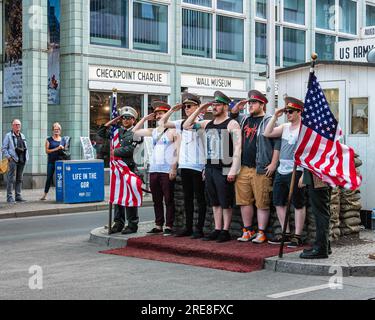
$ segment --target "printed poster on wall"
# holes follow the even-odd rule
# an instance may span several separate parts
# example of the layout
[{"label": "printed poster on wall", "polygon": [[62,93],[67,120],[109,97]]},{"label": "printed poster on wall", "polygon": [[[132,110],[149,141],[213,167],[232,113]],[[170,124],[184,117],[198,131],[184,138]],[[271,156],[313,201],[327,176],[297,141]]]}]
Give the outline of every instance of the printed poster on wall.
[{"label": "printed poster on wall", "polygon": [[48,104],[60,104],[60,0],[48,0]]},{"label": "printed poster on wall", "polygon": [[22,105],[22,0],[5,0],[4,6],[5,12],[4,16],[5,24],[4,28],[5,32],[4,37],[5,42],[4,45],[5,52],[4,63],[4,77],[3,100],[3,107],[13,107]]}]

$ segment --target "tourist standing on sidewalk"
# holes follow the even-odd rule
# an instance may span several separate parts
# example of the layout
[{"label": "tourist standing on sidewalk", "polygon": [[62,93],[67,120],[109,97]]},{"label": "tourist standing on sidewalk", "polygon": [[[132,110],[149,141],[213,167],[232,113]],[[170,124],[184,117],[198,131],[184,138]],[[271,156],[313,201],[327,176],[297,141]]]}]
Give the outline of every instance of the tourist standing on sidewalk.
[{"label": "tourist standing on sidewalk", "polygon": [[[121,121],[121,125],[119,129],[119,139],[121,147],[113,150],[113,156],[121,158],[126,164],[132,172],[136,173],[137,169],[133,156],[134,151],[139,142],[134,140],[134,135],[132,131],[138,115],[137,111],[133,108],[128,106],[122,107],[119,112],[119,116],[109,121],[100,127],[97,134],[104,139],[111,139],[110,127],[120,121]],[[119,205],[114,205],[114,222],[111,229],[113,233],[121,232],[123,234],[129,234],[136,233],[138,229],[139,218],[138,213],[138,207],[126,207]],[[125,210],[126,212],[126,218],[128,222],[128,226],[124,226],[126,222],[125,217]]]},{"label": "tourist standing on sidewalk", "polygon": [[64,150],[66,147],[66,140],[61,137],[61,129],[62,131],[61,125],[56,121],[52,126],[53,135],[47,138],[45,144],[45,151],[48,156],[47,171],[47,179],[45,185],[44,194],[40,200],[46,200],[47,195],[49,191],[53,178],[55,170],[55,165],[56,161],[60,159],[60,150]]},{"label": "tourist standing on sidewalk", "polygon": [[[260,92],[256,90],[251,90],[248,94],[249,99],[238,102],[236,106],[231,109],[231,117],[239,122],[242,130],[242,136],[243,142],[242,151],[241,170],[235,184],[236,198],[236,202],[241,208],[241,213],[244,225],[243,234],[238,240],[243,242],[250,241],[254,243],[262,243],[267,240],[265,233],[269,221],[271,200],[272,182],[272,177],[277,167],[279,157],[280,143],[280,139],[274,139],[266,138],[263,134],[266,127],[272,117],[271,115],[266,115],[265,109],[268,102],[267,98]],[[254,203],[257,208],[258,228],[257,235],[252,227],[254,211]],[[250,116],[238,114],[245,105],[249,102],[249,110]]]},{"label": "tourist standing on sidewalk", "polygon": [[[183,126],[184,129],[205,130],[207,162],[204,173],[207,193],[209,198],[210,204],[213,208],[215,226],[215,230],[202,240],[209,241],[225,242],[231,240],[231,236],[229,232],[232,216],[232,210],[234,203],[234,183],[240,167],[241,151],[241,136],[240,127],[237,122],[228,117],[228,110],[231,100],[223,92],[217,91],[214,94],[214,101],[200,106],[185,122]],[[196,118],[210,106],[212,106],[212,112],[214,119],[213,121],[206,120],[196,123]]]},{"label": "tourist standing on sidewalk", "polygon": [[[199,97],[190,93],[184,93],[182,96],[182,104],[179,104],[170,109],[162,118],[159,123],[160,127],[171,128],[175,128],[181,136],[181,141],[179,155],[178,168],[181,169],[181,176],[184,198],[184,205],[186,221],[185,229],[178,233],[176,236],[179,237],[191,236],[191,238],[196,239],[202,238],[206,212],[205,185],[202,174],[205,164],[205,153],[203,137],[200,131],[192,130],[184,130],[183,127],[185,120],[169,121],[170,116],[175,112],[183,108],[187,117],[194,113],[201,103]],[[193,233],[194,207],[194,195],[197,200],[198,206],[198,220]]]},{"label": "tourist standing on sidewalk", "polygon": [[[7,202],[13,204],[16,202],[23,202],[25,201],[22,197],[21,193],[22,189],[23,174],[25,165],[29,158],[29,153],[28,151],[26,139],[23,133],[21,133],[21,121],[18,119],[14,119],[12,122],[12,130],[7,133],[3,141],[2,151],[4,155],[9,161],[9,167],[7,177]],[[15,183],[15,198],[13,198],[13,186]]]},{"label": "tourist standing on sidewalk", "polygon": [[[264,136],[270,138],[281,138],[281,146],[279,164],[275,178],[273,188],[273,204],[276,208],[277,215],[281,225],[283,228],[285,220],[288,198],[294,167],[294,155],[297,145],[301,123],[301,115],[303,111],[304,105],[302,101],[292,97],[285,97],[285,107],[277,110],[265,129]],[[296,173],[296,181],[293,192],[292,203],[295,209],[295,232],[292,237],[289,224],[287,224],[286,235],[284,243],[288,244],[288,247],[294,248],[302,245],[301,237],[305,221],[306,213],[305,187],[300,188],[298,182],[302,177],[303,169],[299,167]],[[282,235],[278,235],[268,241],[271,244],[281,245]],[[275,127],[277,121],[285,112],[288,122],[279,126]]]},{"label": "tourist standing on sidewalk", "polygon": [[[164,233],[165,237],[173,234],[173,228],[175,216],[174,191],[174,186],[177,173],[177,161],[180,142],[180,138],[175,129],[170,129],[162,127],[142,129],[146,121],[156,120],[158,122],[171,108],[166,102],[160,101],[153,101],[151,105],[154,112],[142,118],[139,122],[133,129],[135,137],[143,137],[147,136],[152,137],[153,148],[149,171],[150,177],[150,187],[154,204],[155,218],[155,227],[147,233],[152,234],[159,234]],[[166,206],[166,215],[164,219],[164,207],[163,198]],[[165,229],[163,229],[165,222]]]}]

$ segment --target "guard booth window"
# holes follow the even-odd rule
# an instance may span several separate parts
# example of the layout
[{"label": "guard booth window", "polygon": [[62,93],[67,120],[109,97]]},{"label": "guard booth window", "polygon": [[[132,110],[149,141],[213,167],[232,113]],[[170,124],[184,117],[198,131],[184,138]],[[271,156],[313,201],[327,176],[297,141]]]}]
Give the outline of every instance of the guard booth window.
[{"label": "guard booth window", "polygon": [[351,124],[351,131],[350,129],[351,134],[359,135],[368,134],[368,98],[351,98],[350,101]]}]

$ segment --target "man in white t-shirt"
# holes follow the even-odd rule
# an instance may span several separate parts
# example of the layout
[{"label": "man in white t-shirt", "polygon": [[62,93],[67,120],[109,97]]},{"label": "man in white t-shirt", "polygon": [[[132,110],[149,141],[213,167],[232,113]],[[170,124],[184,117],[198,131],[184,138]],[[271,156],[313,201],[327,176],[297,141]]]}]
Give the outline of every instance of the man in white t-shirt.
[{"label": "man in white t-shirt", "polygon": [[[187,117],[194,113],[201,103],[199,97],[190,93],[183,93],[182,98],[182,103],[175,106],[163,116],[159,123],[160,127],[171,128],[175,128],[177,133],[181,134],[181,140],[178,164],[179,169],[181,169],[181,175],[184,197],[184,203],[186,219],[186,225],[184,229],[175,236],[180,237],[185,237],[190,236],[194,239],[198,239],[204,237],[203,230],[206,213],[205,186],[202,175],[205,164],[205,156],[204,139],[202,139],[202,130],[184,130],[183,125],[185,120],[169,121],[170,116],[181,109],[183,109]],[[194,194],[198,204],[198,220],[193,233],[194,208]]]},{"label": "man in white t-shirt", "polygon": [[[277,214],[282,227],[284,226],[288,197],[294,166],[294,154],[297,146],[301,122],[301,115],[305,104],[300,100],[292,97],[285,97],[285,107],[277,110],[265,129],[264,136],[271,138],[276,138],[281,137],[282,141],[281,146],[279,164],[274,181],[273,192],[273,203],[276,208]],[[303,168],[297,168],[296,179],[293,192],[292,203],[295,208],[295,232],[293,236],[291,234],[289,224],[287,226],[285,243],[292,248],[298,247],[302,245],[301,236],[303,230],[306,214],[306,207],[305,188],[303,188],[301,179],[303,172]],[[276,122],[285,112],[288,122],[277,127],[275,127]],[[268,243],[280,245],[282,239],[282,235],[277,235]]]}]

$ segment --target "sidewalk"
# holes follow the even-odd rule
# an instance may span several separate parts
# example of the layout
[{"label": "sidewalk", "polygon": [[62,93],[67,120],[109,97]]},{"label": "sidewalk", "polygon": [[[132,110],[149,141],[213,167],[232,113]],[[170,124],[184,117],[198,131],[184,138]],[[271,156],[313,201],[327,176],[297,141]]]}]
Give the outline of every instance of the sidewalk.
[{"label": "sidewalk", "polygon": [[[23,197],[27,202],[10,205],[6,202],[6,191],[3,189],[0,190],[0,219],[25,217],[60,214],[94,211],[108,210],[109,190],[109,186],[105,186],[105,201],[101,202],[90,203],[70,204],[56,203],[55,198],[55,188],[51,188],[46,201],[39,200],[45,191],[42,189],[25,189],[21,192]],[[152,206],[151,194],[144,193],[143,200],[143,207]]]}]

